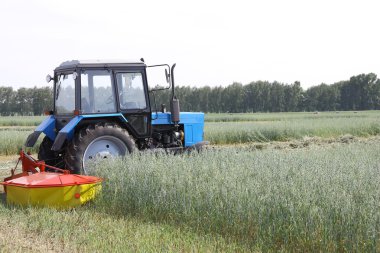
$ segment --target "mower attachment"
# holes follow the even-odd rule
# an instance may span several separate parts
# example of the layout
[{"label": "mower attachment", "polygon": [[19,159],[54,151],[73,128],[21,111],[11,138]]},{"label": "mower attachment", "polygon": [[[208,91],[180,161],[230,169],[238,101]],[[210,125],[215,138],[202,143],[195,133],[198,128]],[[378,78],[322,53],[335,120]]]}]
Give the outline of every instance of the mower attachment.
[{"label": "mower attachment", "polygon": [[[102,179],[97,177],[71,174],[69,170],[65,170],[48,165],[43,161],[38,161],[31,157],[29,153],[25,153],[24,151],[20,151],[20,156],[14,169],[12,169],[10,177],[5,178],[4,182],[0,182],[4,186],[7,202],[10,203],[25,206],[33,205],[31,206],[51,207],[63,209],[79,206],[95,198],[100,192]],[[21,160],[22,166],[22,172],[18,174],[14,173]],[[48,168],[54,172],[44,172]]]}]

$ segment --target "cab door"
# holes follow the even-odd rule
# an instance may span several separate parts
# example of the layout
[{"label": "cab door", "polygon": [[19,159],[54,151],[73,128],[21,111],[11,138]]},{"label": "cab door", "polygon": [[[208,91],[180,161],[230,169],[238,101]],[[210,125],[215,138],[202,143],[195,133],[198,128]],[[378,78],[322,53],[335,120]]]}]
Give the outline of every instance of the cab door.
[{"label": "cab door", "polygon": [[136,70],[120,71],[114,71],[118,97],[118,106],[120,111],[127,119],[133,135],[137,138],[145,138],[150,137],[151,129],[151,111],[148,96],[148,92],[145,71],[144,69],[134,69]]}]

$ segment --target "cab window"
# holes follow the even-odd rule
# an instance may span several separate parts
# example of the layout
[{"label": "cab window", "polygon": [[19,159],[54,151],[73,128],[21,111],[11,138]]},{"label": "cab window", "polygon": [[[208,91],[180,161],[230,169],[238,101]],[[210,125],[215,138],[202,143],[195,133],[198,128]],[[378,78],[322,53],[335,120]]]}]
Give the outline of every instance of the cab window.
[{"label": "cab window", "polygon": [[120,73],[116,74],[116,78],[119,91],[119,96],[120,106],[121,110],[140,109],[145,109],[147,106],[146,99],[143,82],[142,73],[138,72],[134,73]]},{"label": "cab window", "polygon": [[89,70],[81,72],[81,107],[82,113],[105,113],[116,112],[116,107],[114,91],[113,92],[112,83],[111,72],[104,70]]}]

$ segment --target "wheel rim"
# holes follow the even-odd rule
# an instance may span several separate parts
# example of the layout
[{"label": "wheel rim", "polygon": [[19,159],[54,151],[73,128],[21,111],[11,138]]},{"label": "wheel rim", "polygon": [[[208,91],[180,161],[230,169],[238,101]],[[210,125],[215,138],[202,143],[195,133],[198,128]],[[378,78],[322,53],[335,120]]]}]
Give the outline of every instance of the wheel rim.
[{"label": "wheel rim", "polygon": [[94,161],[98,159],[107,159],[112,157],[123,156],[127,153],[127,147],[125,143],[121,140],[113,136],[103,136],[95,139],[88,145],[84,153],[83,162],[83,169],[85,174],[88,174],[90,172],[90,168],[87,166],[89,162]]}]

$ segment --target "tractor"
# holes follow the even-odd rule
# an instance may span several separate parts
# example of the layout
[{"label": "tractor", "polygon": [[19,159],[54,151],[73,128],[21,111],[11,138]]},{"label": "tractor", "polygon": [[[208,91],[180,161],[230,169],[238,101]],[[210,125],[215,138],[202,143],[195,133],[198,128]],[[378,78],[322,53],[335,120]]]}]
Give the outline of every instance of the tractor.
[{"label": "tractor", "polygon": [[[38,159],[44,161],[48,165],[66,169],[78,174],[90,174],[91,161],[127,155],[138,150],[161,150],[179,152],[190,149],[198,149],[207,144],[204,140],[204,113],[198,112],[180,112],[179,100],[175,94],[174,71],[175,65],[162,64],[149,66],[145,64],[144,59],[133,61],[83,61],[75,60],[63,62],[54,71],[54,76],[46,76],[47,82],[54,81],[53,95],[54,104],[52,110],[45,112],[48,117],[29,135],[25,143],[25,147],[34,147],[41,133],[46,134],[39,147]],[[151,105],[151,98],[155,91],[171,88],[170,112],[166,112],[166,107],[162,104],[159,110]],[[165,86],[149,87],[147,73],[150,68],[161,69]]]}]

